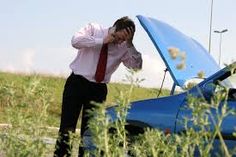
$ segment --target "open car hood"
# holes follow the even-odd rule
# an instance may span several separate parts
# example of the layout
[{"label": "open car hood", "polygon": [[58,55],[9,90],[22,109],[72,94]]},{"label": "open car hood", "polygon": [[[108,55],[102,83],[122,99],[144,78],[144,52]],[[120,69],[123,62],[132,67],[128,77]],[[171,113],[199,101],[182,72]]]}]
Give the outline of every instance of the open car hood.
[{"label": "open car hood", "polygon": [[[177,86],[184,87],[185,82],[189,80],[194,78],[198,78],[199,75],[204,77],[208,77],[218,71],[220,68],[215,61],[211,56],[207,50],[199,43],[195,40],[185,35],[171,26],[165,23],[160,21],[153,18],[147,17],[139,15],[137,17],[142,26],[148,34],[159,53],[165,64],[174,82]],[[185,54],[185,60],[184,57],[178,57],[175,59],[173,59],[168,50],[170,48],[177,48],[180,50],[180,54]],[[179,65],[184,61],[185,68],[181,69],[178,69],[178,65]]]}]

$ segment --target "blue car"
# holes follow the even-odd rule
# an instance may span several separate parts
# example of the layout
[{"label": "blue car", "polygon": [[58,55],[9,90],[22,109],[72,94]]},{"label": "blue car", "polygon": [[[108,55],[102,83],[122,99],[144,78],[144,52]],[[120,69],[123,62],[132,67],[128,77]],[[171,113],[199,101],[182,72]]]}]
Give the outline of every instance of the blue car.
[{"label": "blue car", "polygon": [[[192,111],[187,107],[189,94],[190,95],[196,98],[202,98],[210,103],[215,94],[221,92],[221,89],[229,88],[227,103],[229,109],[236,111],[236,84],[234,83],[236,79],[234,72],[236,71],[236,62],[222,69],[218,65],[205,48],[195,40],[185,35],[169,25],[156,19],[139,15],[137,17],[142,26],[145,30],[155,46],[159,54],[163,60],[173,80],[173,86],[169,96],[158,98],[149,99],[132,102],[126,118],[127,124],[127,128],[130,134],[135,134],[142,133],[147,128],[154,128],[172,133],[180,133],[185,131],[185,128],[183,124],[178,122],[183,121],[185,117],[192,117]],[[228,114],[224,119],[221,126],[221,132],[227,146],[231,148],[236,147],[236,137],[232,135],[235,131],[236,123],[236,116],[232,114]],[[176,86],[185,89],[192,80],[199,80],[201,81],[191,88],[179,94],[175,91]],[[115,107],[111,107],[107,109],[107,113],[111,118],[111,122],[117,119]],[[221,102],[219,108],[225,103]],[[176,51],[172,55],[170,51]],[[211,113],[215,116],[216,111]],[[218,140],[216,138],[215,143],[217,144]],[[210,128],[214,128],[213,123]],[[178,65],[182,65],[180,69]],[[179,55],[175,53],[180,53]]]}]

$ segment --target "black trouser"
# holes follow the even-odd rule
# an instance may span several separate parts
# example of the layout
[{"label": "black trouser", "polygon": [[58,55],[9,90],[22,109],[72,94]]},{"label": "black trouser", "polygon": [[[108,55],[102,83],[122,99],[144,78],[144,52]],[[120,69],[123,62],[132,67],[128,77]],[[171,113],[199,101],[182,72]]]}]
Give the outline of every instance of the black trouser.
[{"label": "black trouser", "polygon": [[[81,139],[83,134],[87,128],[87,125],[90,117],[87,113],[87,111],[91,110],[94,106],[91,102],[92,101],[100,103],[104,102],[106,98],[107,92],[107,88],[106,84],[102,83],[97,83],[91,82],[79,75],[76,75],[72,73],[68,78],[65,85],[63,95],[61,121],[58,140],[57,139],[56,145],[56,149],[54,153],[54,157],[70,156],[71,150],[71,148],[69,136],[69,132],[75,132],[77,122],[82,108],[83,108],[82,112],[81,131],[80,130]],[[84,151],[82,147],[80,147],[79,154],[79,156],[83,156]]]}]

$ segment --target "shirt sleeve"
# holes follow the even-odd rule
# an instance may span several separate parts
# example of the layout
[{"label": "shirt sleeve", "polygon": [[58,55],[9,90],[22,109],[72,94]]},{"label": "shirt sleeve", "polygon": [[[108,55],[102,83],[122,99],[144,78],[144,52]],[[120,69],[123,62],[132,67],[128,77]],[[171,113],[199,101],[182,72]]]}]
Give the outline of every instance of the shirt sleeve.
[{"label": "shirt sleeve", "polygon": [[94,26],[96,25],[92,23],[87,24],[85,27],[82,28],[77,32],[75,34],[72,38],[71,43],[74,48],[78,49],[91,47],[95,47],[99,45],[102,45],[103,43],[103,38],[98,38],[94,37],[94,33],[96,30],[98,26]]},{"label": "shirt sleeve", "polygon": [[130,69],[139,70],[142,68],[142,58],[141,53],[137,51],[135,47],[133,46],[134,47],[127,48],[127,51],[121,59],[121,60],[126,67]]}]

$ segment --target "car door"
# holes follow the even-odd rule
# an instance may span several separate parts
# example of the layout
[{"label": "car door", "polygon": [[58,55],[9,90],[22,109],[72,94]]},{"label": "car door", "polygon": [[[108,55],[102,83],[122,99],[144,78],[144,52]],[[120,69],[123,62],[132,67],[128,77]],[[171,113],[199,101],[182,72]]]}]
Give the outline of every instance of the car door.
[{"label": "car door", "polygon": [[[215,130],[215,125],[220,124],[220,131],[221,135],[217,135],[214,141],[214,146],[212,152],[213,153],[217,152],[218,154],[221,149],[222,143],[220,140],[220,136],[224,139],[225,144],[230,151],[236,148],[236,137],[233,135],[236,130],[236,90],[233,85],[231,80],[229,83],[230,78],[236,76],[234,75],[221,79],[211,80],[199,88],[202,92],[201,94],[204,98],[204,100],[205,110],[203,108],[197,116],[194,110],[199,110],[199,105],[201,105],[201,102],[196,102],[192,101],[196,107],[190,105],[189,97],[186,98],[179,111],[176,122],[176,132],[178,133],[185,132],[187,129],[185,124],[187,123],[188,128],[192,128],[199,129],[199,127],[194,125],[190,118],[196,117],[194,118],[201,118],[202,113],[207,110],[206,114],[209,122],[209,130],[213,133]],[[194,99],[201,101],[199,95],[195,94]],[[227,96],[223,96],[224,94],[228,94]],[[189,119],[188,123],[185,119]],[[222,122],[219,121],[222,119]],[[192,96],[193,94],[189,94]]]}]

